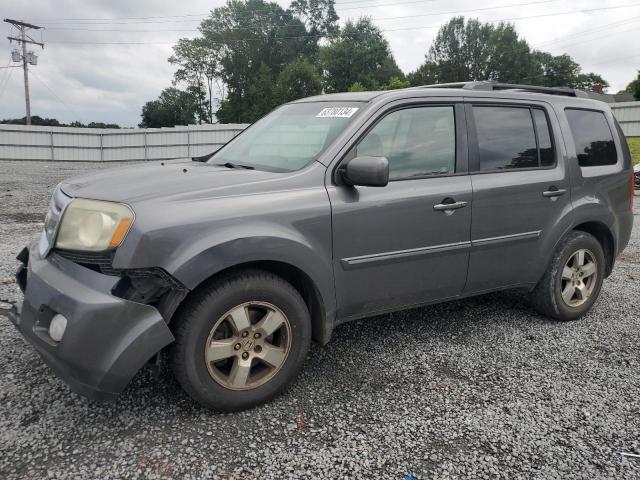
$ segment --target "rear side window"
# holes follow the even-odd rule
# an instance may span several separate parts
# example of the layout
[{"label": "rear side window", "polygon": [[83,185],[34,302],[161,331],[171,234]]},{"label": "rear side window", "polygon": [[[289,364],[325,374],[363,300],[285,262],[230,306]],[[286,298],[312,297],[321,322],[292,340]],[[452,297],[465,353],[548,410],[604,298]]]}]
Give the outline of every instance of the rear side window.
[{"label": "rear side window", "polygon": [[612,133],[605,116],[603,112],[587,110],[571,109],[566,109],[565,112],[571,130],[575,145],[578,161],[581,167],[612,165],[617,163],[617,155]]},{"label": "rear side window", "polygon": [[526,168],[552,167],[555,161],[552,139],[547,118],[545,113],[542,109],[524,107],[482,106],[473,106],[473,114],[477,137],[479,164],[480,171],[508,170]]}]

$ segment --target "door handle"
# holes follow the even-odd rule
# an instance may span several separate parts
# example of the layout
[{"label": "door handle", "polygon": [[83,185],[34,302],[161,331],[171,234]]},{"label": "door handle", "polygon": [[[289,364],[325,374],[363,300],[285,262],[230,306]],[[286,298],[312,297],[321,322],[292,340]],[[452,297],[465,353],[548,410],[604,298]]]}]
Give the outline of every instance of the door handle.
[{"label": "door handle", "polygon": [[434,205],[433,209],[437,211],[443,211],[447,214],[450,210],[451,211],[463,208],[467,206],[469,202],[462,201],[457,202],[447,203],[442,203]]},{"label": "door handle", "polygon": [[551,198],[558,197],[563,195],[568,191],[565,189],[559,189],[556,187],[550,187],[549,190],[543,191],[542,193],[543,197]]}]

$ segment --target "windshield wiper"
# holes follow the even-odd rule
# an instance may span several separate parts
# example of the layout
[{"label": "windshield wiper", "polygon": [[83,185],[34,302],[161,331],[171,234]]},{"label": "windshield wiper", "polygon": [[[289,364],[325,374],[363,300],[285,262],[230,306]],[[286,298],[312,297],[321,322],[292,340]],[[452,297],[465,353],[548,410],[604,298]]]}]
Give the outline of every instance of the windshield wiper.
[{"label": "windshield wiper", "polygon": [[252,166],[239,164],[230,162],[225,162],[227,163],[219,164],[214,164],[218,166],[223,166],[230,169],[239,168],[251,170],[255,169],[256,168]]}]

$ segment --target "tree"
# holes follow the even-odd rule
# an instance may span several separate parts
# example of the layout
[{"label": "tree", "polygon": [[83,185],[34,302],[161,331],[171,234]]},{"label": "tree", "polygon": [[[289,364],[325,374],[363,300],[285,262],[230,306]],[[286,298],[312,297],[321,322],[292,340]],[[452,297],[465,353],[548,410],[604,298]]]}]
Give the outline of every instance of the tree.
[{"label": "tree", "polygon": [[289,6],[289,10],[304,22],[308,30],[310,35],[321,37],[331,36],[336,34],[339,30],[338,21],[339,18],[335,10],[335,0],[293,0]]},{"label": "tree", "polygon": [[[68,124],[61,123],[56,118],[43,118],[37,115],[33,115],[31,118],[32,125],[43,126],[55,126],[81,128],[104,128],[119,129],[120,125],[100,122],[91,122],[87,124],[78,121],[74,121]],[[11,124],[26,125],[26,117],[22,118],[14,119],[8,119],[0,120],[0,124]]]},{"label": "tree", "polygon": [[145,128],[172,127],[178,125],[185,125],[195,123],[196,114],[198,106],[196,100],[192,94],[178,89],[174,87],[170,87],[163,90],[157,100],[147,102],[142,108],[142,120],[138,127]]},{"label": "tree", "polygon": [[169,59],[170,63],[179,67],[174,74],[174,86],[181,82],[186,83],[188,91],[196,98],[198,120],[213,124],[213,91],[216,83],[222,94],[223,91],[219,82],[220,74],[218,59],[219,52],[215,45],[208,43],[202,38],[187,39],[183,38],[173,47],[174,53]]},{"label": "tree", "polygon": [[275,84],[275,101],[280,104],[321,93],[322,89],[322,80],[316,68],[309,61],[302,59],[298,59],[288,64],[280,74]]},{"label": "tree", "polygon": [[640,100],[640,71],[638,71],[638,73],[637,77],[633,81],[628,84],[624,91],[625,92],[633,94],[635,100]]},{"label": "tree", "polygon": [[392,77],[387,84],[382,87],[382,90],[390,90],[407,88],[411,86],[410,82],[408,80],[399,78],[400,77]]},{"label": "tree", "polygon": [[404,75],[397,65],[390,50],[388,43],[380,29],[373,24],[371,18],[360,18],[357,22],[347,21],[336,38],[320,49],[320,62],[324,71],[326,90],[330,92],[340,92],[347,91],[354,83],[359,82],[368,90],[376,90],[387,83],[393,76],[403,79]]},{"label": "tree", "polygon": [[545,86],[566,86],[589,89],[596,84],[609,85],[602,77],[595,73],[582,73],[579,65],[567,55],[554,56],[546,52],[532,51],[527,42],[519,37],[513,25],[508,23],[490,24],[473,19],[465,21],[464,17],[455,17],[441,27],[425,57],[425,63],[407,77],[412,85],[454,82],[476,80],[492,80],[509,83],[526,83]]},{"label": "tree", "polygon": [[429,61],[427,61],[419,67],[415,71],[408,74],[407,79],[412,86],[430,85],[438,83],[438,65]]},{"label": "tree", "polygon": [[274,104],[272,84],[278,77],[287,64],[294,60],[307,57],[313,54],[316,49],[317,39],[309,34],[303,22],[290,10],[285,10],[276,3],[268,3],[263,0],[229,0],[225,6],[214,9],[208,18],[201,23],[200,28],[204,41],[213,49],[217,51],[219,74],[227,89],[226,97],[221,103],[216,115],[221,122],[252,122],[269,111]]},{"label": "tree", "polygon": [[356,83],[352,84],[348,91],[351,92],[363,92],[367,90],[364,85],[363,85],[359,82],[354,82]]}]

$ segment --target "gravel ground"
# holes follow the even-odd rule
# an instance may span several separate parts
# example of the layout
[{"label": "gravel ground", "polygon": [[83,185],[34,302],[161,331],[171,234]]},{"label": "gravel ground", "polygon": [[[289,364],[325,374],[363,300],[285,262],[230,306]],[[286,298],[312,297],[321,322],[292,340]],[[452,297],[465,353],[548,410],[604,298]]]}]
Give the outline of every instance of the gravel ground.
[{"label": "gravel ground", "polygon": [[[218,478],[222,479],[285,478],[402,478],[411,472],[418,478],[640,478],[640,459],[621,456],[619,452],[640,452],[640,360],[637,352],[640,327],[640,210],[637,206],[634,237],[604,287],[596,307],[581,322],[553,323],[532,312],[521,294],[507,292],[367,319],[339,327],[327,348],[313,347],[300,378],[287,393],[267,405],[238,414],[216,414],[198,407],[184,394],[165,368],[157,381],[150,370],[143,370],[116,403],[96,404],[74,394],[42,362],[34,350],[23,341],[6,318],[0,315],[0,478]],[[21,295],[12,280],[16,253],[39,230],[52,188],[62,178],[105,166],[101,164],[0,163],[0,300],[15,301]]]}]

